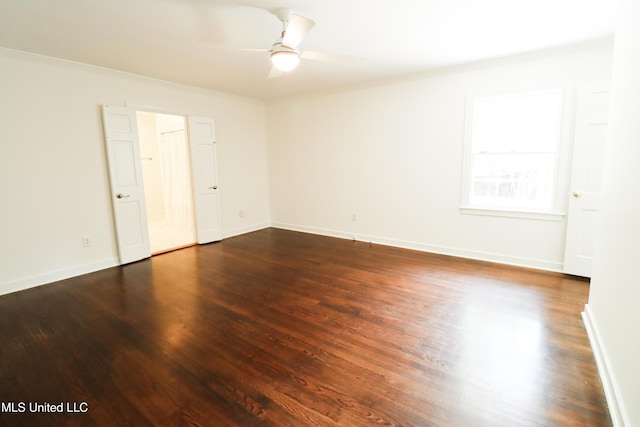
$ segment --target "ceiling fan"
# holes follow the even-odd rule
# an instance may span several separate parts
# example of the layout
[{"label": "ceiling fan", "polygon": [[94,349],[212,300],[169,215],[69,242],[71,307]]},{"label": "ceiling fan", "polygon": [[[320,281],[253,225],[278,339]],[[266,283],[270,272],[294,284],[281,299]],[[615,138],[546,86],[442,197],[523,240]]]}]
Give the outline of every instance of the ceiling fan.
[{"label": "ceiling fan", "polygon": [[281,35],[273,44],[269,51],[273,67],[269,75],[270,78],[279,76],[286,72],[291,71],[297,67],[300,61],[301,52],[297,47],[316,23],[312,20],[292,13],[291,9],[285,8],[279,8],[274,13],[283,24],[283,29]]},{"label": "ceiling fan", "polygon": [[241,51],[262,52],[268,52],[270,56],[272,67],[268,77],[271,78],[279,77],[290,71],[294,70],[299,64],[301,58],[329,62],[359,62],[362,58],[306,50],[300,51],[299,46],[303,39],[314,26],[315,22],[308,18],[295,14],[289,8],[280,8],[272,12],[282,23],[282,31],[280,37],[272,44],[271,49],[248,49],[242,48],[233,50]]}]

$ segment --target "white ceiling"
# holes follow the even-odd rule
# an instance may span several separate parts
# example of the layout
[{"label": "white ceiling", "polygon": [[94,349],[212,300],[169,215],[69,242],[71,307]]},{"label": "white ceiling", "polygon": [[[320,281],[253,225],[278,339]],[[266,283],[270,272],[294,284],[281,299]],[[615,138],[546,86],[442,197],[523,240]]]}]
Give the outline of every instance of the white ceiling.
[{"label": "white ceiling", "polygon": [[[179,83],[271,100],[347,85],[424,71],[434,68],[527,52],[610,36],[614,32],[612,0],[0,0],[0,46],[99,66]],[[281,23],[271,12],[280,7],[289,7],[299,14],[317,21],[316,25],[301,44],[300,48],[346,56],[346,60],[330,63],[304,59],[298,69],[280,78],[268,79],[270,64],[268,53],[236,50],[243,48],[269,49],[281,31]]]}]

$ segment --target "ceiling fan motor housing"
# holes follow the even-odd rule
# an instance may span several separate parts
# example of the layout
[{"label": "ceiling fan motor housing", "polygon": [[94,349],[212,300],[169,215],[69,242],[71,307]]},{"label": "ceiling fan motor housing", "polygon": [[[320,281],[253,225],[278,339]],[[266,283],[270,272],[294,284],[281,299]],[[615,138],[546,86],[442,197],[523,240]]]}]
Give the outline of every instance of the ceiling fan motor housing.
[{"label": "ceiling fan motor housing", "polygon": [[283,71],[289,71],[297,67],[300,60],[300,50],[282,45],[282,39],[280,38],[272,45],[271,54],[272,63],[279,69]]},{"label": "ceiling fan motor housing", "polygon": [[272,55],[283,52],[286,52],[290,54],[293,53],[299,56],[301,54],[300,53],[299,49],[286,46],[282,44],[282,38],[278,38],[273,44],[271,49]]}]

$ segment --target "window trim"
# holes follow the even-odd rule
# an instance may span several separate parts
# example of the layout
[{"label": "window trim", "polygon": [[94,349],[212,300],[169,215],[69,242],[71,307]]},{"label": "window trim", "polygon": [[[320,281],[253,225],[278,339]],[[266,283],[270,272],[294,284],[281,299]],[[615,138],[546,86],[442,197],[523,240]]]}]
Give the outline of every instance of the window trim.
[{"label": "window trim", "polygon": [[[570,160],[571,138],[573,118],[573,91],[567,86],[550,85],[550,86],[485,93],[472,93],[467,95],[465,100],[464,137],[460,212],[465,214],[560,221],[566,216],[567,202],[568,180],[570,172]],[[481,206],[470,205],[472,154],[472,140],[473,108],[475,100],[480,98],[501,97],[524,95],[548,91],[560,91],[560,133],[558,141],[558,149],[555,164],[555,177],[552,201],[552,206],[547,210],[520,208]]]},{"label": "window trim", "polygon": [[552,221],[562,221],[566,215],[566,214],[562,212],[540,211],[533,211],[495,208],[491,209],[472,207],[460,207],[460,213],[467,214],[485,216],[487,216],[530,219]]}]

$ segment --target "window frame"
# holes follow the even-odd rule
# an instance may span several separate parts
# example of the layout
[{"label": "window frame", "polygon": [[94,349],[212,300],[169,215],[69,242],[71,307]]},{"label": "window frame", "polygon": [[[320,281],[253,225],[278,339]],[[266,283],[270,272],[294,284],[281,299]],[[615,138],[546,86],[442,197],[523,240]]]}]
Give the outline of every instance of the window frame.
[{"label": "window frame", "polygon": [[[572,92],[568,86],[551,86],[495,92],[467,94],[465,102],[464,135],[462,186],[460,212],[466,214],[558,221],[563,220],[566,215],[566,195],[568,190],[569,164],[570,156],[573,109]],[[523,96],[550,91],[558,91],[560,96],[560,127],[554,169],[555,174],[552,183],[553,187],[552,206],[548,209],[496,207],[470,205],[470,199],[473,158],[472,142],[473,112],[474,104],[477,99]]]}]

